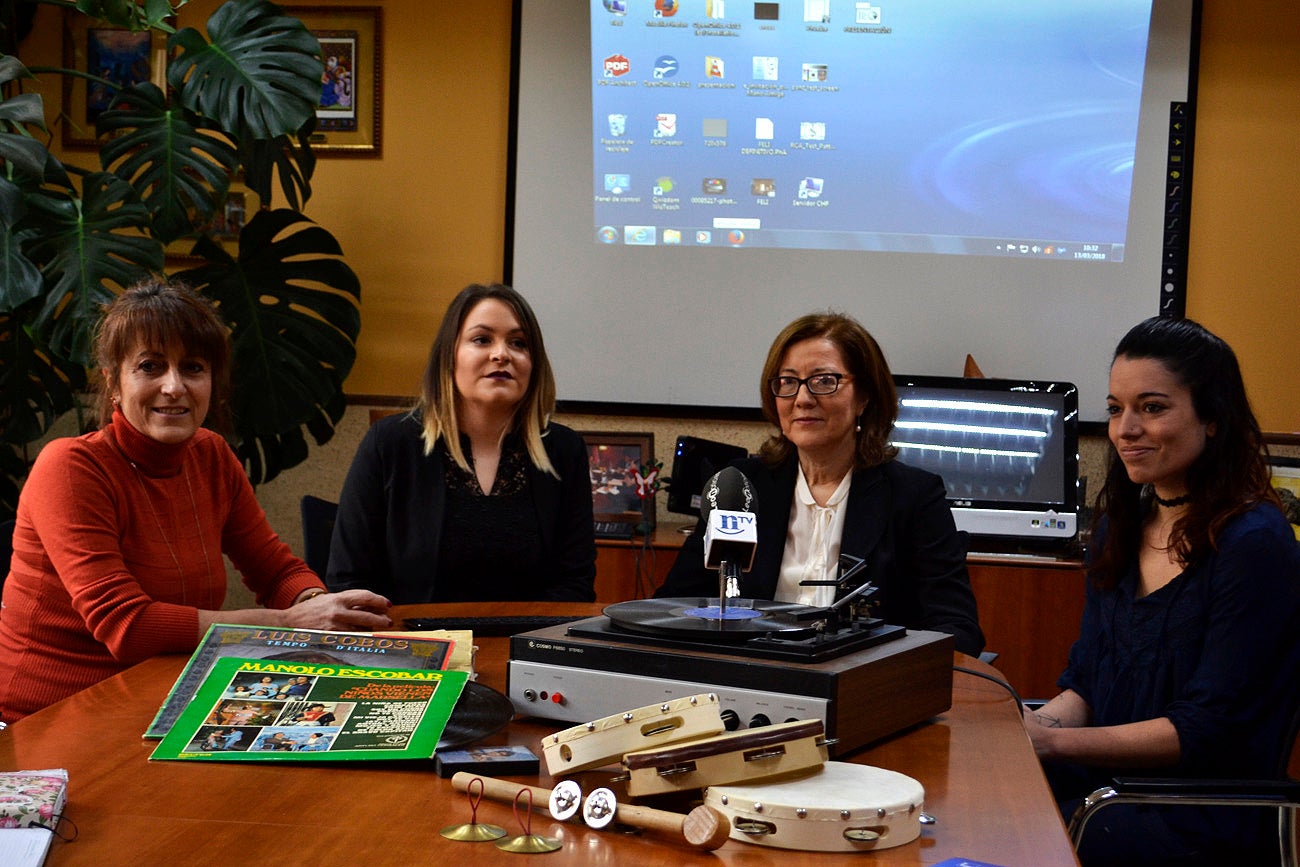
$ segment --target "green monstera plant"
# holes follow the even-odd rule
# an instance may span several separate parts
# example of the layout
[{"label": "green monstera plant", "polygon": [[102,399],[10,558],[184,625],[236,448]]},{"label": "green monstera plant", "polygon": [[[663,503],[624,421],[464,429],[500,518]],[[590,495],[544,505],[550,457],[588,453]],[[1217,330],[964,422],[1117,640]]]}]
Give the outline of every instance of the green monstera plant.
[{"label": "green monstera plant", "polygon": [[[128,285],[164,271],[164,248],[177,242],[192,246],[195,266],[171,275],[211,297],[232,330],[236,449],[255,485],[306,459],[307,433],[320,445],[330,438],[345,409],[342,385],[353,363],[359,327],[359,283],[332,235],[302,214],[316,162],[310,146],[323,69],[320,45],[303,24],[266,0],[230,0],[213,11],[204,30],[170,26],[184,0],[0,0],[0,472],[0,519],[12,514],[28,465],[29,444],[43,436],[62,413],[82,412],[95,322],[103,304]],[[24,65],[19,56],[36,7],[47,3],[106,25],[168,33],[167,90],[146,81],[122,88],[96,122],[100,169],[91,171],[64,164],[48,148],[57,124],[70,122],[24,86],[35,77],[74,75],[99,82],[82,71]],[[236,177],[264,204],[242,227],[235,256],[203,231],[221,209]],[[272,209],[274,186],[288,206]]]}]

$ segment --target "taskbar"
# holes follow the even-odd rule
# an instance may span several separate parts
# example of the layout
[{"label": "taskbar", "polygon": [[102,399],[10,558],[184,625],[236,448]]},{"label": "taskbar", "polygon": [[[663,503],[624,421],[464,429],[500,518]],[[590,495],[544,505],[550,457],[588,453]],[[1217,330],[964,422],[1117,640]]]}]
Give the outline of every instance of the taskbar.
[{"label": "taskbar", "polygon": [[596,226],[596,243],[613,246],[661,246],[740,247],[978,255],[1034,259],[1123,262],[1126,245],[1120,243],[1010,238],[812,230],[762,229],[757,220],[731,219],[717,221],[708,227],[692,227],[633,224]]}]

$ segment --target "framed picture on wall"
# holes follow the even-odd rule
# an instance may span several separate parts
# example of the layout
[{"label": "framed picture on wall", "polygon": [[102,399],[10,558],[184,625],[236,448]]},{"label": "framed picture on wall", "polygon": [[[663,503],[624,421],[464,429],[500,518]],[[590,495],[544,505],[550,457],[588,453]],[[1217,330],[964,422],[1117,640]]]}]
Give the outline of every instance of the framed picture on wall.
[{"label": "framed picture on wall", "polygon": [[[224,200],[219,206],[213,218],[200,230],[220,244],[233,257],[237,257],[239,236],[244,226],[259,210],[259,200],[256,194],[241,183],[235,182],[230,187]],[[189,267],[203,259],[191,253],[196,241],[196,237],[188,237],[172,242],[165,249],[167,263]]]},{"label": "framed picture on wall", "polygon": [[1268,459],[1270,468],[1272,486],[1282,498],[1284,511],[1289,521],[1296,529],[1297,538],[1300,538],[1300,458],[1287,457],[1270,455]]},{"label": "framed picture on wall", "polygon": [[655,517],[653,497],[641,498],[638,494],[636,475],[644,464],[653,458],[653,433],[628,433],[582,432],[588,453],[594,517],[597,522],[643,524],[653,528]]},{"label": "framed picture on wall", "polygon": [[93,149],[99,146],[95,125],[98,116],[106,109],[120,89],[140,82],[161,80],[166,60],[166,34],[152,31],[133,31],[97,22],[83,13],[65,10],[63,21],[63,65],[93,78],[69,75],[63,76],[62,146],[71,149]]},{"label": "framed picture on wall", "polygon": [[311,139],[313,150],[324,155],[379,156],[381,152],[382,115],[382,12],[379,6],[284,6],[285,12],[303,21],[320,43],[325,63],[316,127]]}]

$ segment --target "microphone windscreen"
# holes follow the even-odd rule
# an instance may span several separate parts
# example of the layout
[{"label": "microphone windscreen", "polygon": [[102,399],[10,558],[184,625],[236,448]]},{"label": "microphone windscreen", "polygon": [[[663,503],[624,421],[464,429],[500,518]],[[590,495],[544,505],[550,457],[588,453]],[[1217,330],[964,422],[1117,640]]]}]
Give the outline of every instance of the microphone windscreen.
[{"label": "microphone windscreen", "polygon": [[757,513],[756,494],[750,481],[738,468],[729,466],[714,474],[705,484],[701,497],[701,520],[707,524],[709,514],[714,508],[728,511]]}]

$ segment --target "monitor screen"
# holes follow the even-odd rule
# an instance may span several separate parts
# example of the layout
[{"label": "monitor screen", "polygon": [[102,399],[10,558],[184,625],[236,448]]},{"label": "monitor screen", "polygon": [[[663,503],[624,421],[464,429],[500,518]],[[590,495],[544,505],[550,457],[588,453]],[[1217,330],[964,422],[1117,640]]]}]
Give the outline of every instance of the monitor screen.
[{"label": "monitor screen", "polygon": [[1032,540],[1066,540],[1076,535],[1078,510],[1077,390],[1072,383],[996,379],[895,376],[900,408],[891,439],[899,460],[942,476],[958,527],[976,536]]},{"label": "monitor screen", "polygon": [[699,516],[701,493],[707,480],[733,461],[747,456],[747,450],[739,446],[688,436],[679,436],[676,443],[666,506],[673,513]]}]

